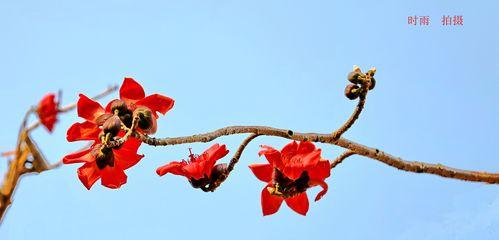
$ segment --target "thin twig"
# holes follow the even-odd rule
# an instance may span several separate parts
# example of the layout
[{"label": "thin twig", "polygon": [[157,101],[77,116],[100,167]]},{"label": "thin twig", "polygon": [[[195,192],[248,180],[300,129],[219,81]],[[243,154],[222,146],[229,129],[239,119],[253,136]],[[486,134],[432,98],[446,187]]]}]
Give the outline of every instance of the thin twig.
[{"label": "thin twig", "polygon": [[336,145],[350,150],[360,155],[377,160],[385,164],[407,172],[434,174],[443,177],[478,182],[485,182],[495,184],[499,184],[499,174],[493,173],[456,169],[439,164],[435,164],[412,161],[407,161],[384,152],[378,149],[368,147],[344,138],[335,139],[331,134],[307,133],[296,133],[290,130],[261,126],[229,126],[211,132],[189,136],[166,138],[154,138],[141,134],[135,132],[133,135],[145,143],[154,146],[159,146],[174,145],[197,142],[209,142],[219,137],[237,134],[249,133],[253,133],[261,135],[281,137],[298,141],[310,141]]},{"label": "thin twig", "polygon": [[260,135],[257,134],[252,134],[246,138],[240,145],[236,152],[232,158],[229,164],[227,170],[229,174],[233,169],[238,162],[243,152],[248,144],[254,139]]},{"label": "thin twig", "polygon": [[344,152],[333,161],[331,162],[330,167],[332,169],[338,165],[339,164],[343,162],[343,160],[344,160],[349,157],[356,154],[354,151],[348,150]]}]

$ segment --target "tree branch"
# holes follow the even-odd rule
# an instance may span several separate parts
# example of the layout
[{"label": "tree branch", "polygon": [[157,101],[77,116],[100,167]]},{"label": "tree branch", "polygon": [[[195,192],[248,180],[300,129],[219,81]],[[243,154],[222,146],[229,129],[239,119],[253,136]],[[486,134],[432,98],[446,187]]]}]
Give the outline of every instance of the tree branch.
[{"label": "tree branch", "polygon": [[285,129],[281,129],[263,126],[229,126],[210,132],[189,136],[165,138],[155,138],[135,132],[133,135],[145,143],[154,146],[161,146],[174,145],[197,142],[209,142],[222,136],[247,133],[252,133],[260,135],[280,137],[298,141],[310,141],[336,145],[350,150],[356,154],[364,156],[381,162],[385,164],[407,172],[434,174],[443,177],[476,182],[485,182],[495,184],[499,184],[499,174],[493,173],[457,169],[438,164],[426,163],[414,161],[407,161],[384,152],[378,149],[365,146],[345,138],[336,139],[332,134],[308,133],[300,133]]}]

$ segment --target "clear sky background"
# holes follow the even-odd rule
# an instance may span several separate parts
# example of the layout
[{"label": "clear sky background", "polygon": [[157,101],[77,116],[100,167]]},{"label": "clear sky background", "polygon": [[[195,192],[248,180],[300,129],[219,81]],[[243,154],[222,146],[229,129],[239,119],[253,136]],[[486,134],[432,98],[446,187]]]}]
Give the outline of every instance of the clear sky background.
[{"label": "clear sky background", "polygon": [[[64,91],[63,103],[75,102],[78,93],[95,94],[112,84],[120,84],[125,76],[133,77],[142,83],[148,93],[162,93],[177,100],[174,109],[160,120],[157,136],[180,136],[213,130],[228,125],[266,125],[308,132],[332,132],[349,116],[356,103],[343,97],[347,74],[355,63],[366,70],[372,66],[377,67],[377,87],[371,93],[361,118],[345,137],[407,159],[446,164],[454,167],[477,170],[499,171],[498,134],[499,104],[499,22],[497,1],[305,1],[89,1],[20,1],[0,1],[0,101],[2,105],[0,151],[10,150],[15,144],[18,126],[26,109],[48,92]],[[191,188],[184,178],[169,175],[160,179],[155,173],[155,168],[170,161],[186,158],[189,146],[199,153],[211,144],[193,144],[159,148],[144,146],[139,151],[147,156],[135,167],[127,171],[128,183],[118,190],[110,190],[97,184],[88,192],[76,177],[77,164],[23,179],[0,229],[0,240],[33,239],[496,239],[499,234],[499,186],[465,182],[426,175],[402,172],[367,158],[353,157],[335,168],[329,181],[330,191],[320,202],[312,203],[307,218],[296,214],[284,205],[275,216],[261,217],[260,194],[263,184],[252,175],[247,164],[266,161],[257,157],[258,144],[268,144],[280,148],[289,141],[270,137],[261,137],[251,143],[231,177],[213,194]],[[74,112],[62,116],[52,136],[41,128],[32,133],[50,162],[56,162],[66,154],[82,147],[83,143],[65,143],[65,131],[77,118]],[[439,21],[443,15],[463,15],[465,26],[442,26]],[[430,26],[409,26],[406,19],[412,15],[430,15]],[[232,136],[216,139],[234,151],[244,136]],[[325,158],[334,159],[343,150],[327,145],[321,145]],[[0,173],[5,172],[8,163],[5,158],[0,164]],[[312,196],[320,189],[311,189]]]}]

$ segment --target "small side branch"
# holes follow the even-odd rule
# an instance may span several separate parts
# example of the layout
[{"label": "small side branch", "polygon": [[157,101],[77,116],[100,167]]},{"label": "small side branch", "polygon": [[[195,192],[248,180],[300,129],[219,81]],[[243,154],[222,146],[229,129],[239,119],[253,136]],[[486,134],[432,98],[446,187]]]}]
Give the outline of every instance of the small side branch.
[{"label": "small side branch", "polygon": [[332,162],[331,161],[330,168],[332,169],[341,163],[347,158],[351,156],[357,154],[354,151],[348,150],[344,152],[339,156]]}]

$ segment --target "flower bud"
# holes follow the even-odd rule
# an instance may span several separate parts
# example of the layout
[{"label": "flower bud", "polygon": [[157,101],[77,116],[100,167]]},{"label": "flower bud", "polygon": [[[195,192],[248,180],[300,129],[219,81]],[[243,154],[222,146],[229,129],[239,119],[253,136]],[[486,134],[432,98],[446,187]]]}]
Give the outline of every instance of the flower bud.
[{"label": "flower bud", "polygon": [[116,99],[111,101],[110,106],[111,111],[113,114],[116,110],[120,113],[125,113],[129,111],[126,104],[123,100]]},{"label": "flower bud", "polygon": [[114,155],[111,149],[105,148],[103,148],[101,144],[96,144],[93,148],[91,153],[95,159],[98,168],[102,170],[103,169],[107,166],[113,167],[114,165]]},{"label": "flower bud", "polygon": [[157,128],[157,124],[156,119],[153,115],[152,111],[149,108],[141,106],[137,107],[133,113],[134,116],[139,118],[138,124],[137,126],[147,134],[153,134],[156,132]]},{"label": "flower bud", "polygon": [[348,74],[347,79],[352,83],[356,84],[360,84],[361,82],[362,73],[355,71],[353,71]]},{"label": "flower bud", "polygon": [[345,91],[345,95],[348,99],[353,100],[359,97],[360,93],[360,87],[354,84],[350,84],[346,86]]},{"label": "flower bud", "polygon": [[121,125],[122,123],[119,117],[117,116],[111,116],[105,121],[103,125],[103,130],[105,134],[110,133],[112,137],[113,136],[116,136],[119,132],[121,129]]}]

